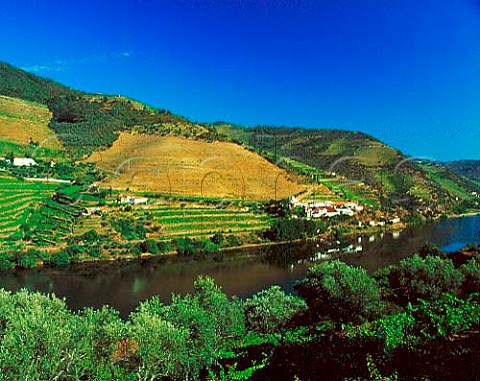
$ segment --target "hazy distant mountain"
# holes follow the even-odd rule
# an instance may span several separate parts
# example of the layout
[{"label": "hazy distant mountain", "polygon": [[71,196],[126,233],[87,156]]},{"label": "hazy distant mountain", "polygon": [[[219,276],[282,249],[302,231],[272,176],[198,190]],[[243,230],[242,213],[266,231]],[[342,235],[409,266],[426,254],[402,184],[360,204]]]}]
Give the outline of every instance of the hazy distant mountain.
[{"label": "hazy distant mountain", "polygon": [[480,160],[461,160],[455,161],[445,163],[457,173],[469,178],[480,180]]}]

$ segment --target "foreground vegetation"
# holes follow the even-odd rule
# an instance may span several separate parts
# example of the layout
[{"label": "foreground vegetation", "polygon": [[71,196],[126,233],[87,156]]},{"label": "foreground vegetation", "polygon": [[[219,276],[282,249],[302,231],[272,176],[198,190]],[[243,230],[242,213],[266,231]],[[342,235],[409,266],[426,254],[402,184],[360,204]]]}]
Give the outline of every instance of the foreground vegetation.
[{"label": "foreground vegetation", "polygon": [[200,277],[195,283],[193,294],[172,296],[171,304],[163,304],[155,297],[140,304],[127,320],[121,320],[118,311],[106,306],[99,310],[89,308],[76,312],[69,312],[65,301],[50,295],[21,291],[14,294],[0,290],[0,370],[2,380],[30,379],[35,380],[274,380],[401,379],[414,377],[433,380],[474,379],[478,376],[478,344],[480,324],[480,247],[472,247],[449,256],[433,248],[423,248],[418,255],[402,260],[399,264],[383,269],[371,276],[363,269],[349,266],[339,261],[319,263],[311,268],[306,277],[295,285],[299,296],[286,295],[277,285],[259,292],[246,300],[227,296],[212,279]]}]

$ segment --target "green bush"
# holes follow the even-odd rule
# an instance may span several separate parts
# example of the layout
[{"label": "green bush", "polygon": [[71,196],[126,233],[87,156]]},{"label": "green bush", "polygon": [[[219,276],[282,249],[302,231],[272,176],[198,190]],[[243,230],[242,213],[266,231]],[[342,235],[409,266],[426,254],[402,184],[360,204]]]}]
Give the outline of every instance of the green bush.
[{"label": "green bush", "polygon": [[160,251],[156,241],[152,239],[147,239],[140,244],[140,248],[142,252],[143,253],[158,254]]},{"label": "green bush", "polygon": [[317,228],[317,224],[311,220],[301,219],[279,218],[274,221],[271,226],[270,229],[265,232],[265,237],[273,241],[290,241],[303,238],[312,237],[316,234]]},{"label": "green bush", "polygon": [[71,259],[67,252],[64,250],[62,250],[52,255],[52,260],[55,265],[61,266],[69,264],[71,261]]},{"label": "green bush", "polygon": [[215,243],[210,240],[199,240],[188,238],[177,238],[173,242],[178,254],[184,257],[202,257],[208,254],[212,254],[218,251],[218,247]]},{"label": "green bush", "polygon": [[346,335],[356,339],[375,338],[382,341],[386,351],[391,352],[400,347],[404,347],[409,350],[413,350],[433,340],[480,328],[480,304],[474,300],[478,295],[463,300],[450,294],[444,294],[439,298],[432,301],[420,300],[417,305],[408,304],[403,312],[391,315],[357,326],[345,326]]},{"label": "green bush", "polygon": [[438,298],[444,293],[459,294],[461,286],[465,279],[461,270],[455,268],[451,260],[433,256],[422,257],[415,255],[404,259],[398,265],[394,265],[383,272],[385,278],[384,282],[387,287],[387,294],[390,300],[398,304],[403,306],[410,302],[415,302],[418,298],[429,300],[433,300]]},{"label": "green bush", "polygon": [[122,218],[112,221],[112,225],[116,231],[120,233],[122,237],[129,240],[138,239],[144,239],[146,235],[146,232],[142,221],[137,221],[132,218],[128,217],[129,218]]},{"label": "green bush", "polygon": [[306,310],[306,303],[298,297],[286,294],[279,286],[273,286],[266,290],[259,291],[245,302],[245,308],[246,324],[249,329],[262,334],[269,334],[278,332],[282,330],[294,316],[302,311]]},{"label": "green bush", "polygon": [[244,335],[243,313],[243,306],[237,298],[229,299],[210,278],[199,278],[195,284],[195,294],[182,296],[173,295],[171,304],[167,305],[162,304],[158,298],[151,299],[141,304],[131,316],[131,322],[128,326],[129,337],[133,338],[138,344],[138,349],[137,353],[140,358],[139,371],[143,379],[155,379],[164,377],[182,380],[199,379],[200,372],[214,363],[220,355]]},{"label": "green bush", "polygon": [[307,303],[314,319],[324,316],[340,322],[347,322],[356,321],[377,316],[383,311],[383,304],[380,297],[380,290],[375,280],[368,275],[365,269],[348,265],[338,260],[320,263],[310,268],[305,279],[297,283],[295,287],[298,293]]},{"label": "green bush", "polygon": [[460,269],[465,277],[465,280],[462,286],[462,290],[464,294],[470,294],[475,292],[480,293],[480,261],[476,258],[474,258],[469,261],[461,266]]}]

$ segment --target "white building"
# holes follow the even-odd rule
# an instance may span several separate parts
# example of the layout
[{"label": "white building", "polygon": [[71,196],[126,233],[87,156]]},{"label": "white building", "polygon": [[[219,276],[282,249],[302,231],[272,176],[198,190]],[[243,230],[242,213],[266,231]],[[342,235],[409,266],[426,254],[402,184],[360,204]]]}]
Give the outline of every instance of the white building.
[{"label": "white building", "polygon": [[121,195],[120,199],[120,203],[125,204],[137,205],[142,204],[147,204],[148,202],[148,198],[129,195],[123,194],[125,195]]},{"label": "white building", "polygon": [[37,165],[36,161],[30,158],[14,158],[13,161],[13,165],[16,166],[33,166]]}]

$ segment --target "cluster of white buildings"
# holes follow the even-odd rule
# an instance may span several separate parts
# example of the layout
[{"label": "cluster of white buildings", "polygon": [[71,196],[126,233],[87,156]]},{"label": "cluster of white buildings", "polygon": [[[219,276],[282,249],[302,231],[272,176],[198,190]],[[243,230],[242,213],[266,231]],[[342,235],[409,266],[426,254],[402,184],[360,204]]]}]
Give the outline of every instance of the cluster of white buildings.
[{"label": "cluster of white buildings", "polygon": [[328,218],[338,216],[353,216],[357,212],[361,211],[365,208],[357,203],[353,202],[345,202],[319,201],[315,201],[309,200],[305,202],[300,201],[295,197],[291,197],[291,203],[292,207],[300,207],[304,208],[307,218]]}]

